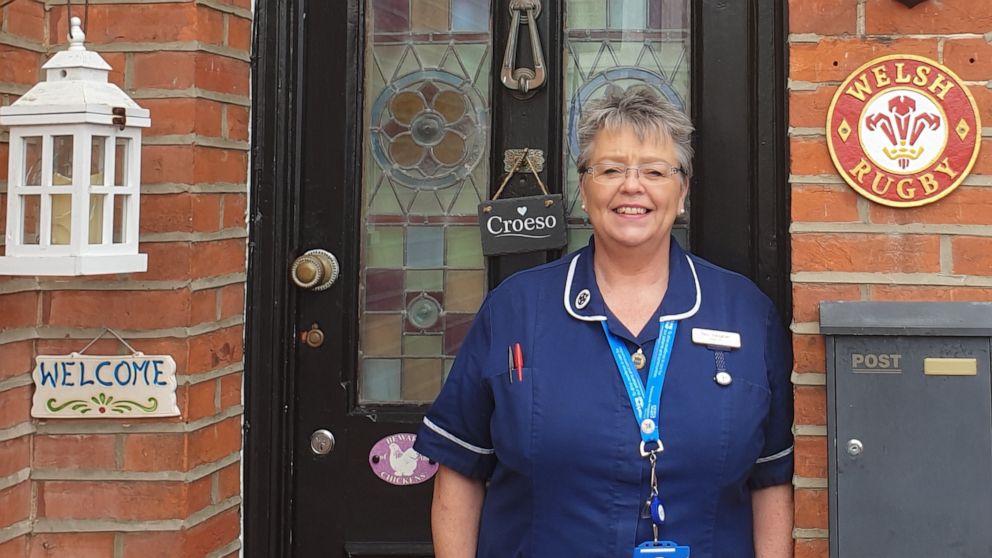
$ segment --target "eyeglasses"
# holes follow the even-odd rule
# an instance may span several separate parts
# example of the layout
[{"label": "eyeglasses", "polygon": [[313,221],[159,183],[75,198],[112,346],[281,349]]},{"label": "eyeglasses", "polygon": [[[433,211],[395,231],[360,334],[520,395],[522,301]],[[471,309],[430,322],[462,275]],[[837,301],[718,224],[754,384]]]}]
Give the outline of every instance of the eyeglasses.
[{"label": "eyeglasses", "polygon": [[647,186],[663,185],[671,182],[676,174],[685,173],[684,169],[680,167],[675,167],[665,162],[658,162],[634,167],[630,167],[617,164],[607,163],[592,165],[584,169],[580,169],[580,173],[591,175],[593,181],[604,186],[619,186],[625,181],[629,171],[634,171],[641,183]]}]

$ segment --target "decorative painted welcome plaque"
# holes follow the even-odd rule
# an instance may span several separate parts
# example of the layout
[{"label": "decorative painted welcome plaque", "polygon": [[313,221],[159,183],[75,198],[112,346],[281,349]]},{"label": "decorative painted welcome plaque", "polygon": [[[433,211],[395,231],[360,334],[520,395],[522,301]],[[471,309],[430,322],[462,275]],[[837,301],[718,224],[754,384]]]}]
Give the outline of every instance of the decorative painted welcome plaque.
[{"label": "decorative painted welcome plaque", "polygon": [[979,155],[982,129],[977,105],[966,85],[949,69],[928,58],[911,55],[892,55],[876,58],[854,71],[839,87],[828,112],[827,135],[830,154],[839,173],[855,191],[874,202],[895,207],[912,207],[932,203],[948,195],[968,176]]},{"label": "decorative painted welcome plaque", "polygon": [[171,356],[141,354],[105,356],[73,354],[61,356],[38,356],[33,374],[35,389],[31,416],[39,418],[120,418],[178,416],[180,412],[176,398],[176,364]]}]

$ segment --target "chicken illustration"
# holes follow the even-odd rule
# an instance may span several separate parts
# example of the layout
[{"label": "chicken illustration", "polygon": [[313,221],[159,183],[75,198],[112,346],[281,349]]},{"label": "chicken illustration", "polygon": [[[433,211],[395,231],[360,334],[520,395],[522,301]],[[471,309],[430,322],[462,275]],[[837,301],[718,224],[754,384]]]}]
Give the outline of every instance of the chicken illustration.
[{"label": "chicken illustration", "polygon": [[412,447],[402,451],[396,442],[389,444],[389,464],[393,469],[396,476],[411,476],[414,472],[417,466],[419,455]]}]

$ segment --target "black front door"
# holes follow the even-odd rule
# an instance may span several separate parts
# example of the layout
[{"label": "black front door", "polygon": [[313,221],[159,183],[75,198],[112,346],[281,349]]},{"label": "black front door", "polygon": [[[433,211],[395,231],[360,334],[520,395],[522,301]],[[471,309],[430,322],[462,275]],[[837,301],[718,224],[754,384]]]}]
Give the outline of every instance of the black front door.
[{"label": "black front door", "polygon": [[[691,112],[699,131],[689,217],[675,226],[679,240],[703,256],[751,276],[781,304],[787,297],[784,236],[786,188],[783,173],[782,39],[780,2],[677,0],[259,0],[256,11],[253,199],[249,313],[246,499],[246,548],[248,556],[430,556],[429,504],[434,466],[408,449],[424,412],[439,390],[463,336],[487,291],[512,272],[560,256],[558,251],[486,258],[481,250],[476,206],[490,196],[521,149],[531,149],[542,181],[565,198],[569,250],[585,244],[591,232],[577,199],[575,120],[583,103],[613,87],[650,86]],[[537,193],[536,182],[529,172],[511,180],[503,197]],[[517,44],[507,80],[501,80],[507,44],[516,27]],[[540,45],[532,44],[529,17],[534,17]],[[333,284],[322,278],[336,267],[341,271]],[[535,61],[545,61],[543,85]]]}]

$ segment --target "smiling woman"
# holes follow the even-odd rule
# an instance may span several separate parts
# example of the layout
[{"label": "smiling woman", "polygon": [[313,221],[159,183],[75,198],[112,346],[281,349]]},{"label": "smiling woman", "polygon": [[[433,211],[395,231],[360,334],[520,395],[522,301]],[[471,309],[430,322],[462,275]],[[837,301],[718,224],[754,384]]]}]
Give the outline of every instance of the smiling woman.
[{"label": "smiling woman", "polygon": [[438,557],[573,556],[649,556],[657,553],[698,558],[787,558],[791,555],[792,403],[790,346],[772,304],[750,281],[683,251],[671,236],[676,217],[683,210],[691,168],[691,121],[682,111],[647,87],[632,87],[625,91],[616,88],[586,106],[578,126],[580,195],[594,233],[590,245],[560,260],[513,275],[491,292],[477,315],[444,385],[418,434],[415,450],[440,463],[432,513],[435,546]]}]

